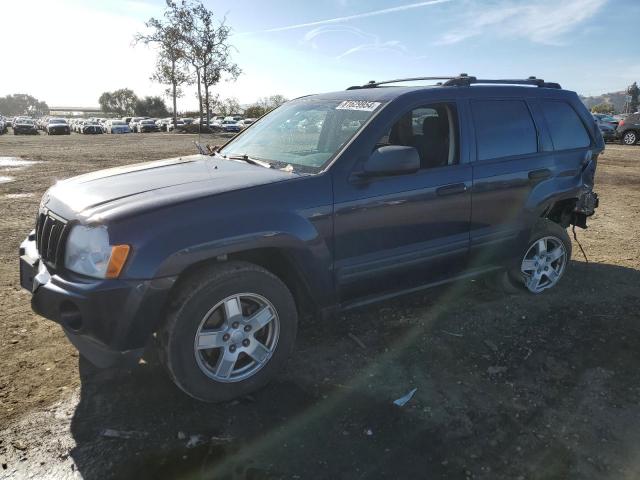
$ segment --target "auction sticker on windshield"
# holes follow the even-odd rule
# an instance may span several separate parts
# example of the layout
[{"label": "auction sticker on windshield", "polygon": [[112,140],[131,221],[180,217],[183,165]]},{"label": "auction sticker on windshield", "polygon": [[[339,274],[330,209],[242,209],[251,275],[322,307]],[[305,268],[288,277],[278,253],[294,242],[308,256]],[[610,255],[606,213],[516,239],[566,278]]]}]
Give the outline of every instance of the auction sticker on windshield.
[{"label": "auction sticker on windshield", "polygon": [[371,112],[375,110],[380,104],[380,102],[358,101],[342,101],[335,109],[342,110],[346,110],[367,111]]}]

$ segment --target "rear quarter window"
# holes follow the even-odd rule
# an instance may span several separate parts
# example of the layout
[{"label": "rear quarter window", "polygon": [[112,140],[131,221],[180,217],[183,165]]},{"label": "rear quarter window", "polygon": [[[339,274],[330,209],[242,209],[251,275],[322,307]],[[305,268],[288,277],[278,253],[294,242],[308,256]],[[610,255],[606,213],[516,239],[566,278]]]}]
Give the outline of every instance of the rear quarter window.
[{"label": "rear quarter window", "polygon": [[555,150],[566,150],[580,148],[584,148],[590,146],[591,140],[580,118],[573,108],[568,103],[560,101],[542,101],[542,108]]},{"label": "rear quarter window", "polygon": [[480,162],[504,157],[524,155],[537,152],[537,132],[532,118],[526,103],[521,100],[478,100],[471,103],[477,143],[477,158]]}]

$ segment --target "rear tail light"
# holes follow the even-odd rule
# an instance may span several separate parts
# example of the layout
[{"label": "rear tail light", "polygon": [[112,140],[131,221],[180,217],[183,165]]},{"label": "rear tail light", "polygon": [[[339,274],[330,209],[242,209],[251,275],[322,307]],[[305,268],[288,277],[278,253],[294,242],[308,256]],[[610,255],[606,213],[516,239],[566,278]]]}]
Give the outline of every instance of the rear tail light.
[{"label": "rear tail light", "polygon": [[623,121],[622,119],[619,123],[619,126],[623,126],[625,123],[624,119]]}]

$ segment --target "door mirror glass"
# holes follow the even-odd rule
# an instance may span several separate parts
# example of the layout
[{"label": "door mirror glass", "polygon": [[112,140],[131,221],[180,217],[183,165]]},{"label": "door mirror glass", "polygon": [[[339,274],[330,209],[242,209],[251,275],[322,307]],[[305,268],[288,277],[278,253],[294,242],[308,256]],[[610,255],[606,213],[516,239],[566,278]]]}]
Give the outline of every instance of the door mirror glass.
[{"label": "door mirror glass", "polygon": [[375,150],[367,161],[365,162],[363,171],[360,176],[368,177],[398,175],[413,173],[419,170],[420,166],[420,156],[417,149],[409,146],[395,145],[390,145],[381,147]]}]

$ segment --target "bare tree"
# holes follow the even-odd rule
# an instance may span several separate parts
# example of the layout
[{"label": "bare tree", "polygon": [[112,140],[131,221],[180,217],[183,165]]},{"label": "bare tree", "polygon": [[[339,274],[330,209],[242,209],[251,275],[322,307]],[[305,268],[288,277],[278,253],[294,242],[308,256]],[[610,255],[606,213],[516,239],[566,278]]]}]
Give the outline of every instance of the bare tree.
[{"label": "bare tree", "polygon": [[288,101],[288,99],[282,95],[278,94],[268,97],[264,97],[260,98],[253,104],[248,107],[245,111],[245,116],[252,118],[256,118],[261,116],[280,106]]},{"label": "bare tree", "polygon": [[219,102],[217,106],[220,112],[224,116],[230,116],[234,114],[239,114],[241,109],[240,103],[237,98],[233,97],[229,97]]},{"label": "bare tree", "polygon": [[232,47],[229,42],[231,30],[225,23],[225,19],[218,23],[215,20],[213,12],[207,9],[200,0],[183,0],[177,1],[167,0],[172,24],[177,26],[180,31],[180,49],[192,68],[196,78],[200,120],[202,125],[204,114],[203,110],[206,108],[207,125],[210,119],[210,88],[217,83],[224,77],[235,79],[241,72],[238,66],[231,60]]},{"label": "bare tree", "polygon": [[156,70],[150,79],[169,86],[164,92],[166,96],[172,99],[173,116],[175,121],[177,114],[177,99],[181,97],[183,93],[180,85],[191,83],[191,77],[185,67],[174,61],[170,60],[160,55],[156,64]]},{"label": "bare tree", "polygon": [[169,93],[172,99],[174,125],[177,120],[177,99],[180,94],[179,86],[189,82],[190,76],[185,66],[186,60],[185,53],[183,49],[185,44],[183,33],[173,14],[175,5],[173,1],[167,0],[167,8],[164,15],[165,19],[161,20],[154,18],[150,18],[145,25],[153,31],[148,34],[138,33],[135,37],[135,43],[154,44],[159,45],[159,56],[152,79],[164,84],[170,85]]}]

